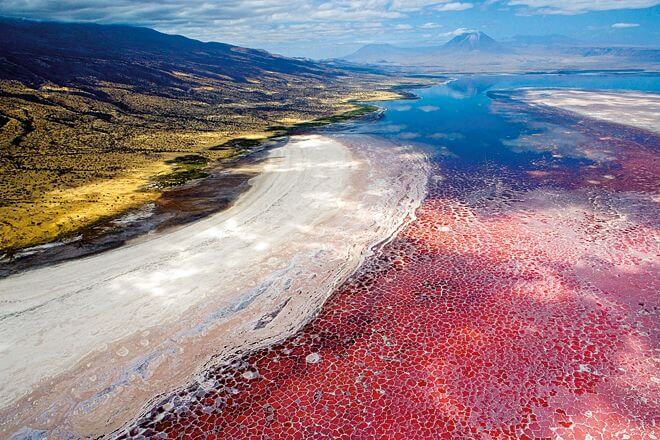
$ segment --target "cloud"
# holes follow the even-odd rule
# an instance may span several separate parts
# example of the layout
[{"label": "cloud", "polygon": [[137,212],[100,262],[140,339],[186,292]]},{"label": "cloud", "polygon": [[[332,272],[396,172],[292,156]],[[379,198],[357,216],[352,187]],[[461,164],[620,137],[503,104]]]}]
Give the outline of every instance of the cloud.
[{"label": "cloud", "polygon": [[403,31],[414,29],[408,24],[396,24],[391,21],[405,18],[412,12],[443,1],[415,0],[288,0],[284,2],[279,0],[44,0],[0,0],[0,15],[48,20],[130,24],[149,27],[167,33],[181,34],[206,41],[220,41],[244,46],[264,48],[277,51],[284,47],[301,48],[300,41],[319,45],[334,46],[340,44],[353,44],[361,38],[381,39],[393,30]]},{"label": "cloud", "polygon": [[[261,48],[290,55],[333,56],[342,55],[355,48],[361,42],[389,42],[406,45],[419,44],[427,39],[429,31],[441,28],[441,21],[452,11],[463,11],[476,7],[492,7],[491,1],[507,6],[515,6],[516,13],[541,14],[577,14],[595,10],[643,8],[660,4],[660,0],[394,0],[126,0],[0,0],[0,16],[20,17],[50,20],[129,24],[149,27],[167,33],[180,34],[205,41],[219,41],[244,46]],[[453,36],[471,29],[460,28],[440,36]],[[454,25],[470,25],[466,22]]]},{"label": "cloud", "polygon": [[428,7],[433,6],[444,3],[446,3],[451,0],[393,0],[390,5],[391,9],[402,11],[418,11]]},{"label": "cloud", "polygon": [[472,8],[474,4],[463,2],[452,2],[436,6],[433,9],[444,12],[445,11],[460,11]]},{"label": "cloud", "polygon": [[476,30],[467,28],[458,28],[454,30],[440,34],[441,37],[452,37],[472,32],[476,32]]},{"label": "cloud", "polygon": [[615,23],[610,27],[615,28],[632,28],[639,27],[639,24],[637,23],[632,23],[618,22],[620,23]]},{"label": "cloud", "polygon": [[310,54],[309,47],[325,47],[326,52],[320,56],[336,53],[340,45],[355,46],[360,41],[387,41],[396,36],[397,42],[416,43],[426,38],[423,31],[441,27],[436,23],[429,23],[419,26],[408,20],[415,16],[427,17],[439,11],[463,10],[473,6],[468,0],[286,0],[181,0],[0,0],[0,16],[18,17],[48,20],[93,22],[108,24],[116,23],[150,27],[163,32],[183,35],[205,41],[219,41],[244,46],[261,48],[291,55],[303,53]]},{"label": "cloud", "polygon": [[528,12],[536,14],[553,14],[572,15],[584,13],[592,11],[599,11],[625,9],[636,9],[652,7],[660,4],[660,0],[508,0],[508,5],[513,6],[522,6],[528,8]]}]

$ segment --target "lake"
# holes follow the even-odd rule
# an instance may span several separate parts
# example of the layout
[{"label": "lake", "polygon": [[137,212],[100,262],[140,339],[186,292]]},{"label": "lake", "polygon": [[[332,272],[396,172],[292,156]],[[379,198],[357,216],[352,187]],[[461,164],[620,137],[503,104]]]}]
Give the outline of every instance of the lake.
[{"label": "lake", "polygon": [[390,438],[655,438],[659,392],[653,353],[658,349],[658,243],[658,170],[659,137],[650,132],[588,119],[553,110],[531,107],[516,100],[516,91],[526,87],[660,91],[658,74],[588,74],[464,76],[442,85],[417,90],[420,99],[379,103],[386,111],[377,122],[361,122],[329,130],[340,138],[358,132],[388,139],[383,148],[412,144],[433,160],[427,198],[417,211],[416,218],[329,299],[318,316],[294,337],[207,372],[200,379],[139,422],[146,433],[164,432],[171,436],[216,431],[225,437]]}]

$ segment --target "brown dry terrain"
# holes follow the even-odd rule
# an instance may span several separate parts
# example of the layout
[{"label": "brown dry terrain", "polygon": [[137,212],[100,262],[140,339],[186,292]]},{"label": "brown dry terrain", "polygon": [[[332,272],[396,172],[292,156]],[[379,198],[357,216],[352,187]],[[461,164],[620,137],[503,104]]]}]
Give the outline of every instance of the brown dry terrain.
[{"label": "brown dry terrain", "polygon": [[398,96],[392,86],[412,81],[364,71],[349,71],[308,61],[283,58],[263,52],[215,43],[203,43],[146,29],[130,27],[44,23],[4,20],[0,22],[0,252],[7,252],[75,234],[78,230],[158,198],[162,189],[204,176],[204,168],[245,152],[255,143],[249,140],[281,134],[289,127],[315,119],[331,123],[333,115],[364,113],[353,101],[381,100]]}]

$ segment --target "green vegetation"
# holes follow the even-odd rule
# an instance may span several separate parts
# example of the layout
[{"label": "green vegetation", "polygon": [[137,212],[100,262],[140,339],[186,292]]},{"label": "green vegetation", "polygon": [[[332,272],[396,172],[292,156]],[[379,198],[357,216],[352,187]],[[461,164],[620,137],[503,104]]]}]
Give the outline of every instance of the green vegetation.
[{"label": "green vegetation", "polygon": [[[158,198],[162,190],[207,176],[206,167],[247,153],[269,138],[303,132],[312,128],[349,120],[377,110],[375,106],[356,103],[401,98],[402,93],[389,91],[396,79],[375,76],[359,77],[344,76],[340,81],[302,80],[290,75],[287,86],[272,82],[275,78],[262,77],[249,87],[255,90],[247,94],[244,88],[211,78],[184,77],[190,83],[185,94],[181,89],[138,91],[120,84],[99,83],[92,94],[89,84],[84,89],[50,84],[34,87],[15,81],[0,81],[0,177],[0,252],[14,250],[73,234],[105,218],[114,216]],[[268,90],[269,107],[263,105],[263,90]]]},{"label": "green vegetation", "polygon": [[261,139],[254,139],[236,138],[238,139],[233,139],[224,143],[210,148],[210,150],[225,150],[230,149],[243,151],[250,148],[257,146],[261,143]]},{"label": "green vegetation", "polygon": [[208,164],[209,160],[205,157],[198,155],[190,154],[192,155],[188,155],[178,156],[173,159],[167,160],[164,163],[171,164],[178,166],[205,166]]},{"label": "green vegetation", "polygon": [[198,179],[208,177],[208,173],[203,172],[198,169],[180,169],[171,173],[153,177],[153,184],[152,188],[162,189],[165,188],[181,185],[189,181]]},{"label": "green vegetation", "polygon": [[379,108],[376,106],[364,104],[354,104],[359,107],[345,112],[327,117],[318,118],[308,122],[303,122],[295,125],[293,128],[303,129],[316,127],[348,121],[348,120],[360,117],[378,110]]},{"label": "green vegetation", "polygon": [[260,145],[266,140],[277,137],[303,133],[305,131],[311,129],[336,123],[345,122],[378,111],[379,107],[367,104],[350,102],[355,108],[330,116],[318,118],[308,121],[297,122],[290,125],[272,125],[266,129],[267,135],[261,138],[253,139],[240,138],[231,140],[220,145],[210,148],[213,150],[222,150],[230,148],[243,150],[244,151]]},{"label": "green vegetation", "polygon": [[178,156],[173,159],[164,161],[167,164],[172,165],[172,172],[160,175],[154,176],[151,183],[147,187],[151,189],[161,189],[180,185],[192,180],[208,177],[208,174],[202,170],[207,167],[209,160],[205,157],[193,154],[188,155]]}]

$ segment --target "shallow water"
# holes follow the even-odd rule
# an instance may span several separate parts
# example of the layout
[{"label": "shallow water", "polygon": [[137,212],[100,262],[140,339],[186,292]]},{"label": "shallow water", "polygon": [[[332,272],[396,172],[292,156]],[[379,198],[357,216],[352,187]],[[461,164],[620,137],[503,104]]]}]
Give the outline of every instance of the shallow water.
[{"label": "shallow water", "polygon": [[382,103],[386,111],[381,121],[343,128],[385,137],[399,143],[415,143],[430,154],[434,163],[428,194],[414,221],[330,298],[317,318],[295,337],[205,373],[186,390],[170,397],[139,421],[129,436],[161,434],[171,438],[185,434],[223,438],[539,438],[655,438],[660,432],[656,425],[659,389],[654,353],[658,348],[658,228],[659,137],[644,131],[580,118],[554,111],[538,111],[493,91],[533,87],[574,87],[588,89],[660,91],[659,76],[650,74],[473,76],[419,91],[420,100]]},{"label": "shallow water", "polygon": [[[536,152],[524,153],[511,149],[507,143],[526,135],[545,131],[538,124],[555,122],[561,126],[561,120],[548,121],[540,115],[520,109],[514,116],[498,109],[498,103],[490,96],[492,92],[532,87],[551,88],[576,88],[588,90],[631,90],[653,92],[660,92],[660,74],[647,74],[577,75],[527,75],[467,76],[456,79],[447,84],[415,91],[421,99],[413,101],[399,101],[378,103],[386,109],[385,118],[375,125],[360,127],[361,131],[378,134],[403,142],[414,142],[429,145],[435,153],[456,155],[456,160],[450,164],[457,167],[487,163],[495,163],[512,167],[528,165],[539,157]],[[445,158],[439,158],[444,162],[450,162]]]}]

